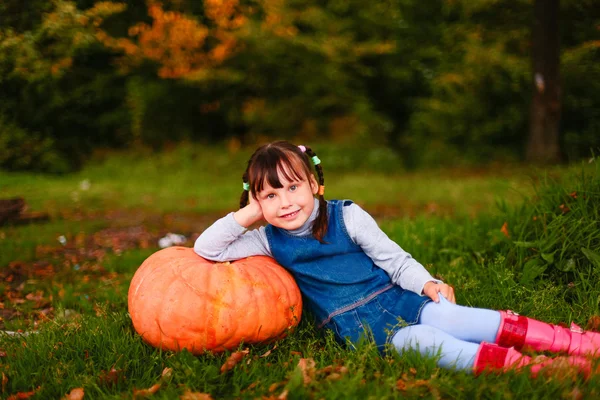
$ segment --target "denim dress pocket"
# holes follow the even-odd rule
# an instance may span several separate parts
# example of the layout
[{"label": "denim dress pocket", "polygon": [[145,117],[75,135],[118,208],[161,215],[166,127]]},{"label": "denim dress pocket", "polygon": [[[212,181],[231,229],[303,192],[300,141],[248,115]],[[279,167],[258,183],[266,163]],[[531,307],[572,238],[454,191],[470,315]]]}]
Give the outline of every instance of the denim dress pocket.
[{"label": "denim dress pocket", "polygon": [[359,317],[355,309],[353,309],[333,317],[331,319],[324,327],[333,331],[336,339],[341,344],[348,344],[346,343],[354,344],[358,342],[364,330],[364,326]]}]

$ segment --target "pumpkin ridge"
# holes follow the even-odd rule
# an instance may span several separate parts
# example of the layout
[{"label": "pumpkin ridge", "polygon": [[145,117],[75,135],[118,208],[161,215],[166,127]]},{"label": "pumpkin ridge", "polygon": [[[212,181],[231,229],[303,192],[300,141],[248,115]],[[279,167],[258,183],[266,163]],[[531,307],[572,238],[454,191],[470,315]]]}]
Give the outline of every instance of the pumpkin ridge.
[{"label": "pumpkin ridge", "polygon": [[[271,278],[279,278],[278,274],[273,272],[271,268],[269,268],[267,263],[267,267],[271,273],[266,273],[263,267],[255,266],[252,267],[256,274],[262,276],[261,281],[266,282],[262,286],[266,289],[263,293],[263,301],[265,300],[264,298],[271,299],[279,296],[275,288],[278,286],[274,286],[271,281]],[[278,314],[277,310],[273,310],[276,312],[271,313],[271,319],[269,315],[265,315],[264,321],[270,321],[268,332],[265,334],[270,337],[274,335],[274,334],[279,335],[279,322],[277,318]],[[257,340],[260,336],[260,333],[263,327],[262,323],[258,328],[256,334]],[[272,307],[274,305],[270,304],[268,305]],[[276,328],[274,333],[273,327]],[[264,292],[268,291],[268,293]]]},{"label": "pumpkin ridge", "polygon": [[[291,327],[297,325],[297,322],[294,322],[298,319],[294,309],[294,305],[287,307],[284,310],[283,316],[285,317],[287,324],[286,328],[280,333],[285,335],[287,330],[291,329]],[[272,274],[278,278],[278,285],[273,287],[286,287],[291,283],[295,284],[295,280],[289,271],[284,269],[285,274]],[[282,292],[278,292],[278,298],[279,302],[286,305],[289,304],[296,304],[292,300],[290,291],[284,291]],[[273,265],[267,265],[271,270],[275,270]],[[283,298],[285,295],[285,299]]]},{"label": "pumpkin ridge", "polygon": [[253,301],[256,312],[256,316],[255,320],[258,324],[253,327],[252,332],[253,342],[257,343],[260,342],[260,333],[263,327],[263,322],[268,316],[263,312],[264,308],[259,305],[264,304],[266,296],[265,291],[269,290],[269,285],[265,284],[261,284],[263,279],[257,280],[255,270],[261,271],[252,264],[250,269],[247,265],[243,270],[245,274],[250,276],[252,279],[252,284],[250,285],[251,291],[251,298]]},{"label": "pumpkin ridge", "polygon": [[[234,262],[232,263],[228,263],[227,274],[228,281],[233,289],[231,294],[232,299],[238,299],[244,302],[249,297],[253,300],[254,296],[248,295],[248,290],[252,290],[252,285],[245,276],[244,284],[239,284],[241,280],[239,275],[244,275],[245,271],[244,268],[239,267],[238,263]],[[229,324],[229,328],[226,335],[223,335],[222,342],[225,347],[228,347],[237,342],[237,337],[242,342],[246,339],[247,333],[245,329],[249,323],[247,312],[242,321],[233,318],[233,322]],[[248,303],[233,307],[240,308],[244,306],[248,307]],[[237,333],[241,330],[241,334]]]},{"label": "pumpkin ridge", "polygon": [[190,283],[178,268],[177,273],[174,272],[178,279],[180,279],[184,285],[191,289],[197,296],[208,299],[215,304],[222,306],[230,306],[232,305],[222,301],[223,296],[217,296],[208,292],[203,292],[198,288]]},{"label": "pumpkin ridge", "polygon": [[[210,319],[209,307],[211,309],[212,304],[208,302],[202,302],[203,307],[203,313],[198,316],[204,318],[203,325],[205,328],[203,332],[204,347],[207,348],[216,347],[216,343],[209,343],[209,334],[208,330]],[[221,272],[217,270],[219,269],[214,269],[213,273],[204,274],[205,291],[207,294],[212,286],[212,280],[213,276],[218,274]]]},{"label": "pumpkin ridge", "polygon": [[133,294],[134,296],[137,295],[138,291],[140,287],[144,281],[146,279],[147,275],[144,276],[143,275],[140,281],[139,281],[134,290]]},{"label": "pumpkin ridge", "polygon": [[[158,344],[161,349],[163,346],[163,335],[167,338],[171,338],[170,336],[165,333],[161,326],[158,318],[155,318],[155,322],[158,328],[161,335],[159,338],[159,340]],[[172,339],[176,345],[178,348],[179,346],[179,344],[177,340]],[[164,346],[168,348],[170,346]]]}]

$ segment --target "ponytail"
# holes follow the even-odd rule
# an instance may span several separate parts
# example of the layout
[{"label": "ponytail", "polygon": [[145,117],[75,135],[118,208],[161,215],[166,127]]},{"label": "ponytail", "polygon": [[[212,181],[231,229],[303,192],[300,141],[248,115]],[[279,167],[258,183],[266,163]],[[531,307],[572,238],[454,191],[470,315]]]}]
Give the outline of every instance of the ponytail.
[{"label": "ponytail", "polygon": [[[328,209],[326,200],[324,198],[324,176],[322,167],[320,161],[313,150],[309,147],[305,147],[305,152],[313,161],[315,169],[317,173],[319,187],[318,192],[319,208],[317,217],[313,225],[313,236],[322,243],[325,243],[323,239],[327,233],[328,221]],[[318,163],[314,162],[318,159]]]}]

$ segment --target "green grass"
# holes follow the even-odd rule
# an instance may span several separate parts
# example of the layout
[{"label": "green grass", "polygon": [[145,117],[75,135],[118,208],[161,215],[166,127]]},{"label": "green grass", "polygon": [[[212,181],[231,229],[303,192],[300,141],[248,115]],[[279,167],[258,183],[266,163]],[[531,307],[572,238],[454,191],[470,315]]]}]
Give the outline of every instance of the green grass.
[{"label": "green grass", "polygon": [[[596,375],[585,381],[574,375],[529,377],[523,373],[479,376],[437,368],[434,359],[415,354],[379,356],[368,342],[351,352],[336,343],[331,336],[303,320],[296,332],[275,344],[250,347],[250,354],[229,373],[219,371],[229,354],[194,356],[188,353],[162,352],[145,344],[134,331],[126,309],[129,281],[143,260],[158,249],[157,240],[168,231],[186,234],[190,247],[195,236],[219,216],[236,207],[240,190],[240,177],[249,152],[246,148],[232,155],[224,148],[185,145],[159,155],[146,152],[111,154],[91,160],[88,166],[76,174],[61,176],[0,172],[0,198],[23,195],[32,210],[49,212],[50,222],[29,225],[0,227],[0,296],[3,330],[34,332],[26,336],[0,334],[0,371],[5,375],[1,398],[36,390],[34,399],[61,398],[75,388],[83,387],[87,398],[131,398],[135,390],[161,385],[154,398],[175,399],[187,391],[208,393],[217,398],[276,398],[286,392],[288,399],[408,398],[597,398],[600,394],[600,379]],[[539,170],[513,165],[476,170],[402,171],[391,155],[383,152],[381,164],[363,165],[355,154],[329,147],[322,154],[328,198],[351,198],[372,212],[388,235],[440,277],[455,287],[459,304],[513,311],[552,322],[575,322],[585,327],[589,317],[600,314],[600,269],[593,254],[600,254],[598,239],[600,196],[598,163]],[[311,382],[305,384],[299,363],[302,357],[316,361]],[[545,268],[531,279],[531,260],[543,260]],[[566,213],[558,206],[569,200],[570,211]],[[506,221],[510,239],[499,230]],[[160,377],[165,368],[171,368],[170,376]],[[65,236],[64,246],[56,239]],[[579,198],[568,197],[575,190]]]}]

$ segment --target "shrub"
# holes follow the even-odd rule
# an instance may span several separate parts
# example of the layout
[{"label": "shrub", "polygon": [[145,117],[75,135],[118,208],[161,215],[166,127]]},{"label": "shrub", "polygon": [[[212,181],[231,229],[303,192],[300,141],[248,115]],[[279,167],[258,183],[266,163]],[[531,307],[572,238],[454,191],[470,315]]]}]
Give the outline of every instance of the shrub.
[{"label": "shrub", "polygon": [[530,284],[543,275],[555,283],[570,284],[581,282],[594,282],[600,275],[600,164],[596,157],[590,161],[595,165],[582,167],[578,173],[574,173],[560,180],[547,176],[542,179],[536,189],[535,197],[521,207],[510,212],[509,219],[513,241],[509,250],[507,261],[513,262],[523,284]]},{"label": "shrub", "polygon": [[69,164],[60,154],[55,148],[53,140],[38,133],[32,133],[23,129],[0,114],[0,168],[11,170],[35,170],[54,173],[65,172],[69,169]]}]

